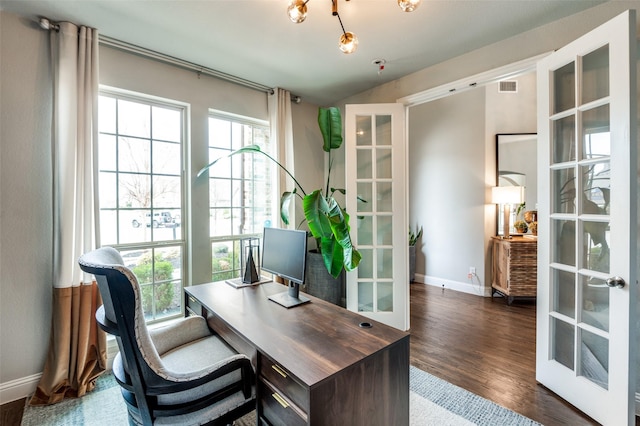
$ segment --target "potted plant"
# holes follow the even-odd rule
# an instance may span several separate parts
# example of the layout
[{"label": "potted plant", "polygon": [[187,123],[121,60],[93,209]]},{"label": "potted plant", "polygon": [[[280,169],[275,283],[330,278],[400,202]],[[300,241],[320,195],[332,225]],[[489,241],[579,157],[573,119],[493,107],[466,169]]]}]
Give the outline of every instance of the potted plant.
[{"label": "potted plant", "polygon": [[261,150],[259,146],[253,145],[241,148],[215,160],[198,171],[197,178],[223,158],[239,154],[255,154],[263,155],[271,160],[293,179],[295,186],[291,191],[286,191],[282,194],[280,202],[282,222],[289,225],[289,206],[295,196],[302,200],[305,218],[311,234],[315,239],[326,269],[334,278],[338,278],[344,270],[350,271],[356,269],[362,256],[353,246],[350,234],[349,216],[332,195],[336,192],[345,193],[345,189],[338,189],[330,186],[330,178],[332,162],[331,155],[332,150],[340,148],[343,142],[342,133],[342,123],[340,111],[337,107],[324,108],[320,107],[318,111],[318,123],[323,139],[323,150],[329,154],[327,180],[324,190],[320,188],[308,193],[302,187],[293,175],[281,164],[268,154]]},{"label": "potted plant", "polygon": [[518,233],[526,233],[528,228],[527,225],[527,223],[523,220],[518,220],[514,223],[514,227]]},{"label": "potted plant", "polygon": [[416,248],[417,240],[421,238],[423,231],[422,227],[418,228],[417,224],[415,234],[410,227],[409,230],[409,250],[410,282],[413,282],[415,278],[416,252]]}]

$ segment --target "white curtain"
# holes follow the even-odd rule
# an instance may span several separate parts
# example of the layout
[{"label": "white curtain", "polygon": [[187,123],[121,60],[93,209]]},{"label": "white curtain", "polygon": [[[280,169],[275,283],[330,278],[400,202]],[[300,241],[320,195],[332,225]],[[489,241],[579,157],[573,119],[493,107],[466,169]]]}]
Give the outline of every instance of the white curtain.
[{"label": "white curtain", "polygon": [[[292,115],[291,95],[289,91],[279,88],[275,88],[273,93],[268,96],[268,105],[270,120],[270,141],[276,144],[277,148],[277,160],[295,177]],[[287,190],[289,191],[294,189],[294,182],[286,173],[280,171],[278,182],[278,195]],[[294,209],[290,214],[290,226],[294,228],[297,224],[296,216],[303,214],[301,213],[296,214],[296,206],[301,203],[293,203]]]},{"label": "white curtain", "polygon": [[98,290],[92,276],[82,273],[77,262],[79,255],[98,247],[98,199],[94,190],[97,179],[97,157],[95,153],[97,145],[98,67],[98,34],[96,30],[60,22],[58,31],[51,31],[51,56],[54,82],[52,139],[53,165],[53,249],[54,253],[52,319],[49,349],[43,374],[31,404],[48,404],[57,402],[67,397],[78,397],[94,388],[96,379],[104,370],[106,362],[106,337],[97,327],[94,314],[101,302]]}]

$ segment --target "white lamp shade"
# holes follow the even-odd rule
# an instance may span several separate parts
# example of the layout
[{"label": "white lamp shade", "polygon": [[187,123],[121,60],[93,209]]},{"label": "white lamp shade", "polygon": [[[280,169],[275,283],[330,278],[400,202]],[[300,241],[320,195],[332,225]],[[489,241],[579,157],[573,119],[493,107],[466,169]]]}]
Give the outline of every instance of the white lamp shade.
[{"label": "white lamp shade", "polygon": [[492,203],[497,204],[521,204],[524,200],[524,186],[501,186],[499,187],[492,187]]}]

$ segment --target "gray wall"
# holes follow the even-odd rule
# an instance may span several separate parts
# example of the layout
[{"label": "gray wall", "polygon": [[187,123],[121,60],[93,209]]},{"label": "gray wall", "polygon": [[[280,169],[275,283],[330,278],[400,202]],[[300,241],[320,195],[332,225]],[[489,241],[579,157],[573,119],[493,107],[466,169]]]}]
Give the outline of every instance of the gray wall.
[{"label": "gray wall", "polygon": [[484,111],[485,99],[484,90],[474,90],[411,108],[409,114],[409,210],[410,223],[414,226],[418,224],[423,227],[424,233],[417,249],[416,266],[417,273],[428,277],[416,277],[419,281],[450,287],[456,281],[464,282],[470,266],[476,267],[478,275],[483,276],[484,266],[484,249],[483,238],[485,231],[484,221],[485,209],[485,145],[484,141],[485,115]]},{"label": "gray wall", "polygon": [[[28,388],[32,376],[41,373],[47,348],[51,310],[51,207],[50,126],[51,82],[48,55],[48,34],[26,19],[0,11],[0,150],[0,385],[7,386],[25,382]],[[636,1],[615,1],[604,4],[546,26],[475,51],[336,103],[341,106],[348,103],[393,102],[399,98],[558,48],[628,8],[637,8]],[[149,78],[164,82],[166,91],[156,95],[170,97],[184,85],[196,85],[204,91],[193,101],[202,116],[205,101],[212,102],[208,106],[247,115],[266,114],[266,99],[231,84],[210,81],[206,77],[197,84],[192,74],[184,71],[155,70],[158,64],[145,66],[145,70],[154,69],[153,73],[108,62],[107,57],[121,58],[120,54],[102,52],[108,49],[101,49],[101,71],[112,85],[131,84],[135,77],[138,81],[132,89],[142,91]],[[322,152],[308,135],[315,131],[315,105],[293,105],[295,142],[301,147],[294,153],[298,171],[304,170],[305,187],[312,186],[323,173]],[[453,261],[449,269],[452,277],[466,274],[468,265],[480,267],[485,258],[482,248],[495,227],[489,209],[480,215],[484,223],[484,236],[458,242],[474,246],[463,265]],[[495,167],[495,160],[491,158],[492,137],[500,126],[491,127],[491,119],[485,110],[484,155],[476,160],[485,164],[483,172],[473,169],[473,180],[480,181],[482,172],[486,183]],[[193,170],[206,156],[192,152]],[[194,250],[208,250],[208,243],[195,242]],[[203,128],[191,128],[193,138],[204,134]],[[193,282],[205,281],[206,277],[195,274]],[[141,64],[140,60],[129,58],[127,64]],[[207,207],[196,202],[194,211]],[[202,189],[195,185],[194,195],[200,194]],[[419,267],[428,268],[423,259]],[[410,223],[416,223],[416,218],[410,216]],[[423,210],[412,207],[411,212]]]},{"label": "gray wall", "polygon": [[[0,11],[0,113],[0,362],[0,388],[8,388],[0,395],[5,403],[17,392],[24,392],[14,397],[23,397],[34,390],[37,379],[43,368],[48,345],[52,299],[52,265],[51,124],[52,82],[49,61],[49,34],[27,19]],[[191,72],[107,47],[100,46],[100,84],[180,101],[189,104],[191,120],[189,124],[192,143],[188,156],[190,168],[189,187],[194,206],[191,216],[190,251],[197,254],[189,268],[189,283],[198,283],[210,281],[210,245],[208,237],[208,195],[206,185],[195,180],[195,174],[208,161],[206,120],[208,108],[268,120],[267,94]],[[322,140],[317,125],[317,106],[304,103],[292,105],[294,125],[294,155],[299,178],[305,187],[321,187],[323,170]]]},{"label": "gray wall", "polygon": [[42,372],[49,335],[52,289],[52,214],[51,133],[52,96],[47,35],[20,18],[0,12],[0,257],[0,384]]}]

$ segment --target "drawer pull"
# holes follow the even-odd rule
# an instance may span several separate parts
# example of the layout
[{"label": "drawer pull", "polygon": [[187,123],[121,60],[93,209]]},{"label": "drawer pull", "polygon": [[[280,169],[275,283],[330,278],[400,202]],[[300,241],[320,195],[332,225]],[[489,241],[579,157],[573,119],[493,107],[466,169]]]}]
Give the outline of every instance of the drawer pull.
[{"label": "drawer pull", "polygon": [[273,393],[272,395],[275,400],[285,409],[289,407],[289,404],[277,393]]},{"label": "drawer pull", "polygon": [[284,378],[287,378],[287,376],[286,372],[279,367],[279,366],[274,364],[273,366],[272,364],[272,368],[279,374]]},{"label": "drawer pull", "polygon": [[197,303],[196,299],[192,296],[189,296],[189,301],[193,303]]}]

